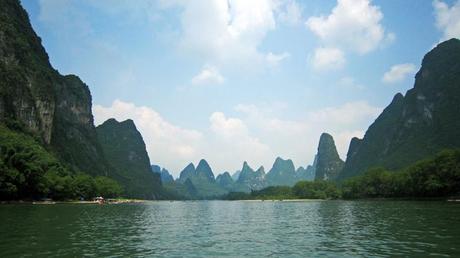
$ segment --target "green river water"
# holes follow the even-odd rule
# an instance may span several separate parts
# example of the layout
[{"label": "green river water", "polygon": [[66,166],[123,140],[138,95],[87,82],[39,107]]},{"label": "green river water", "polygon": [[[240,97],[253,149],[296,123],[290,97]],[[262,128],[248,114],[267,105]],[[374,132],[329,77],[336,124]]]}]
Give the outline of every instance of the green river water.
[{"label": "green river water", "polygon": [[165,201],[136,204],[102,205],[78,204],[34,205],[30,204],[0,205],[0,257],[106,257],[268,257],[408,257],[443,257],[460,257],[460,204],[436,201],[314,201],[297,202],[277,201],[252,202],[246,201],[205,201],[169,202]]}]

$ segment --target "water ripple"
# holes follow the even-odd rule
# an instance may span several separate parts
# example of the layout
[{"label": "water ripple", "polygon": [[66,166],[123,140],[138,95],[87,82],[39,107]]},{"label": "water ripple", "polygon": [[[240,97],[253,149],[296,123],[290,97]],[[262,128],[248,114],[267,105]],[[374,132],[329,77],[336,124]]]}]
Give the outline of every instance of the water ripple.
[{"label": "water ripple", "polygon": [[258,257],[264,256],[277,257],[380,257],[411,256],[420,257],[431,256],[460,257],[460,206],[439,202],[342,201],[294,202],[248,202],[200,201],[196,202],[150,202],[143,204],[109,205],[74,205],[70,204],[46,206],[30,205],[0,205],[0,257],[35,256],[52,257],[73,256],[148,257],[152,256],[171,257],[233,257],[237,256]]}]

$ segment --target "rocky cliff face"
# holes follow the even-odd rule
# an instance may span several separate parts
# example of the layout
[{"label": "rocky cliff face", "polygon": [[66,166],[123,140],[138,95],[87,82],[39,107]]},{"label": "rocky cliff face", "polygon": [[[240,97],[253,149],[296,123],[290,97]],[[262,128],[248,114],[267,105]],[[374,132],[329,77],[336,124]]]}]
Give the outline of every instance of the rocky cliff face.
[{"label": "rocky cliff face", "polygon": [[55,96],[56,82],[59,81],[59,76],[50,65],[47,54],[41,44],[41,39],[36,35],[31,26],[27,14],[24,9],[20,6],[19,1],[12,0],[0,1],[0,74],[1,78],[0,83],[1,88],[0,107],[0,115],[2,121],[8,120],[14,120],[22,124],[28,130],[41,136],[46,143],[50,143],[55,107]]},{"label": "rocky cliff face", "polygon": [[320,138],[317,155],[315,156],[316,162],[315,173],[316,171],[315,180],[332,180],[336,179],[338,175],[341,171],[345,163],[340,159],[336,149],[335,143],[332,136],[326,133],[323,133]]},{"label": "rocky cliff face", "polygon": [[94,124],[91,106],[92,101],[89,89],[77,76],[71,75],[63,76],[63,84],[56,92],[56,106],[52,131],[51,146],[55,149],[58,156],[72,165],[75,170],[81,170],[89,174],[109,176],[110,172],[108,169],[109,166],[104,156],[99,142]]},{"label": "rocky cliff face", "polygon": [[97,135],[103,149],[105,155],[108,160],[114,167],[109,175],[119,182],[125,189],[126,196],[145,199],[160,199],[162,190],[160,175],[151,172],[150,162],[143,139],[132,120],[127,120],[120,123],[114,119],[109,119],[101,125],[97,127]]},{"label": "rocky cliff face", "polygon": [[87,86],[77,77],[72,75],[63,76],[53,69],[49,62],[48,56],[41,44],[41,39],[36,35],[31,26],[26,12],[16,0],[0,1],[0,121],[8,125],[12,124],[40,137],[45,145],[54,150],[58,157],[77,171],[82,171],[94,175],[107,175],[109,169],[97,140],[91,109],[91,96]]},{"label": "rocky cliff face", "polygon": [[460,148],[460,40],[452,39],[440,44],[428,53],[423,59],[421,68],[416,75],[414,88],[410,89],[404,96],[400,93],[396,94],[391,103],[368,129],[363,139],[353,139],[350,144],[345,167],[339,178],[346,178],[364,173],[369,167],[382,166],[392,170],[401,168],[421,159],[431,156],[445,148]]}]

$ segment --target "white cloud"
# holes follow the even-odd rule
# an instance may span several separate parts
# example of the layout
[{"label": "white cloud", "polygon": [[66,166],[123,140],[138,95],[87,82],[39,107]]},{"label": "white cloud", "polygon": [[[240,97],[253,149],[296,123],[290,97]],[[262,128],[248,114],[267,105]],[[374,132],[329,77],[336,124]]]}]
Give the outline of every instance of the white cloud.
[{"label": "white cloud", "polygon": [[381,112],[382,108],[373,106],[365,101],[356,101],[354,102],[349,102],[339,106],[332,107],[328,107],[308,112],[306,120],[312,127],[312,134],[318,137],[315,141],[319,141],[319,137],[322,132],[328,132],[333,136],[336,143],[337,149],[342,159],[345,159],[351,138],[356,137],[362,137],[369,126],[378,116]]},{"label": "white cloud", "polygon": [[212,66],[205,66],[201,72],[194,77],[192,79],[192,84],[197,85],[209,85],[209,84],[213,85],[218,84],[222,84],[224,81],[224,77],[222,76],[217,68]]},{"label": "white cloud", "polygon": [[196,1],[182,1],[177,4],[183,8],[183,12],[181,15],[182,35],[180,43],[181,48],[204,57],[206,62],[221,64],[221,63],[234,62],[245,63],[249,61],[256,60],[263,61],[263,54],[259,53],[257,48],[267,33],[275,28],[274,10],[276,6],[272,1],[257,0],[251,1],[240,0],[226,1],[206,1],[198,0]]},{"label": "white cloud", "polygon": [[226,138],[238,137],[239,136],[244,136],[248,134],[248,130],[244,123],[240,119],[232,118],[228,118],[221,112],[214,112],[210,117],[211,126],[211,130],[218,134],[222,135]]},{"label": "white cloud", "polygon": [[282,10],[279,12],[278,17],[279,20],[286,23],[290,25],[295,25],[300,24],[300,23],[302,19],[302,10],[301,8],[296,1],[290,0],[291,1],[286,1],[282,7]]},{"label": "white cloud", "polygon": [[460,38],[460,1],[457,0],[450,8],[444,1],[435,0],[433,2],[433,6],[435,10],[436,22],[436,26],[443,32],[443,36],[441,40],[446,40],[452,38]]},{"label": "white cloud", "polygon": [[246,125],[241,119],[235,118],[227,118],[223,112],[215,112],[210,116],[211,130],[216,137],[213,139],[212,148],[207,152],[212,152],[213,160],[217,163],[229,165],[226,167],[221,167],[220,171],[226,170],[235,171],[241,168],[243,161],[247,161],[251,164],[256,164],[262,161],[265,162],[272,159],[273,155],[269,146],[263,143],[257,138],[250,135],[249,130]]},{"label": "white cloud", "polygon": [[383,15],[378,6],[372,5],[369,0],[338,0],[337,4],[328,16],[323,16],[311,17],[307,20],[306,25],[313,33],[319,37],[322,42],[328,46],[333,46],[351,50],[360,54],[365,54],[377,48],[380,44],[385,43],[386,37],[390,40],[394,39],[394,34],[386,34],[381,22]]},{"label": "white cloud", "polygon": [[311,61],[314,69],[319,71],[328,70],[335,70],[339,69],[343,67],[345,63],[345,59],[344,54],[340,49],[336,48],[316,48],[313,57]]},{"label": "white cloud", "polygon": [[341,125],[342,126],[352,125],[358,121],[364,120],[370,117],[376,117],[383,109],[369,105],[366,101],[357,101],[355,102],[348,102],[341,106],[335,107],[329,107],[314,111],[308,113],[308,119],[314,123],[329,124]]},{"label": "white cloud", "polygon": [[268,64],[272,66],[276,66],[282,61],[290,57],[290,54],[286,52],[285,52],[281,54],[274,54],[271,52],[269,52],[266,56],[266,60]]},{"label": "white cloud", "polygon": [[213,0],[209,1],[199,0],[192,1],[177,1],[164,5],[168,7],[180,7],[182,11],[180,15],[181,27],[181,33],[178,45],[181,50],[202,59],[204,63],[209,63],[222,69],[227,65],[232,67],[239,66],[252,69],[256,69],[265,65],[274,66],[287,57],[288,53],[276,54],[259,50],[259,47],[269,32],[276,29],[277,19],[283,22],[294,23],[300,21],[300,10],[295,1],[261,0],[223,0]]},{"label": "white cloud", "polygon": [[412,75],[415,73],[416,69],[415,65],[410,63],[403,63],[405,64],[400,64],[392,66],[389,71],[388,71],[383,75],[382,80],[384,83],[388,83],[389,84],[403,81],[407,76]]}]

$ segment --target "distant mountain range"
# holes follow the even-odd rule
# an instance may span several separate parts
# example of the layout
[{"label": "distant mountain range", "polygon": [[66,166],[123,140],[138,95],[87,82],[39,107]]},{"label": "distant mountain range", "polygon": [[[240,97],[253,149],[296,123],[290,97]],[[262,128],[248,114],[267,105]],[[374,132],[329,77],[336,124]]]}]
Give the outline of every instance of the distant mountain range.
[{"label": "distant mountain range", "polygon": [[208,198],[217,197],[222,195],[226,193],[227,191],[217,183],[211,168],[205,159],[199,161],[197,168],[192,162],[184,168],[181,172],[179,177],[176,183],[182,184],[187,186],[187,189],[191,189],[192,192],[188,191],[185,195],[191,196],[195,198]]},{"label": "distant mountain range", "polygon": [[151,171],[160,175],[161,181],[163,183],[169,183],[174,181],[174,179],[172,175],[170,174],[168,170],[157,165],[151,165]]},{"label": "distant mountain range", "polygon": [[[250,192],[254,190],[259,190],[269,186],[292,186],[299,181],[304,180],[314,180],[315,176],[315,171],[325,171],[324,173],[328,175],[336,175],[341,167],[333,166],[339,161],[343,163],[338,156],[334,142],[331,135],[323,134],[318,147],[318,152],[313,165],[308,165],[307,168],[301,167],[296,169],[292,160],[288,159],[276,158],[271,169],[266,173],[263,165],[255,171],[247,162],[243,162],[243,167],[232,175],[228,172],[221,173],[215,178],[212,170],[206,160],[201,160],[196,168],[193,163],[188,164],[181,172],[179,178],[175,181],[166,186],[172,191],[190,198],[212,198],[230,192]],[[157,171],[160,169],[156,166],[151,166]],[[319,160],[322,162],[315,162]]]}]

